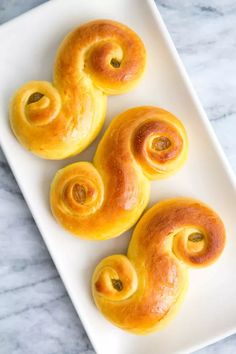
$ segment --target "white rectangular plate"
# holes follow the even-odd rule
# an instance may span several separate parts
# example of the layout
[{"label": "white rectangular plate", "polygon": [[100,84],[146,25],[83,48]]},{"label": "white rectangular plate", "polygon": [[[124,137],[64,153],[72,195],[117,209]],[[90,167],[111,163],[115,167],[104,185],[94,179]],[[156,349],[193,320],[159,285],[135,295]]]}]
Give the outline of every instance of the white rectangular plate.
[{"label": "white rectangular plate", "polygon": [[[236,198],[234,178],[218,144],[207,119],[191,86],[171,40],[153,1],[135,0],[92,0],[59,0],[49,2],[6,24],[0,28],[0,78],[1,82],[0,101],[0,141],[5,154],[71,298],[97,353],[104,354],[188,353],[198,348],[230,334],[236,330],[236,257],[235,212]],[[128,233],[114,240],[99,242],[84,241],[72,237],[56,223],[50,212],[48,195],[50,183],[56,171],[61,167],[78,160],[91,160],[99,139],[86,151],[75,158],[57,162],[41,160],[23,149],[15,139],[9,127],[8,118],[8,105],[10,97],[17,87],[28,80],[50,80],[52,76],[53,60],[56,49],[67,32],[84,22],[96,18],[108,18],[120,21],[128,25],[138,32],[146,45],[148,56],[148,68],[144,78],[139,86],[129,94],[109,98],[106,126],[115,115],[131,107],[150,104],[163,107],[177,115],[184,123],[188,132],[190,144],[190,150],[188,162],[180,172],[167,180],[152,183],[151,205],[164,198],[178,196],[189,196],[198,198],[210,204],[222,217],[226,225],[228,242],[224,254],[214,266],[205,269],[190,271],[190,287],[180,312],[175,319],[166,329],[148,336],[138,336],[126,333],[113,326],[103,318],[94,305],[90,292],[90,278],[95,266],[101,258],[111,254],[125,252],[129,241]]]}]

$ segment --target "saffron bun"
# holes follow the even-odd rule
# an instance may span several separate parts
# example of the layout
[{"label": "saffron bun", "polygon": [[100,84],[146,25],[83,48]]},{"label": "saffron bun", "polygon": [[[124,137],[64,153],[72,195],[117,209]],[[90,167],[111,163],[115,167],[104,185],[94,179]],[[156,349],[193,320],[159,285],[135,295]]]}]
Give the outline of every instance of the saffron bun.
[{"label": "saffron bun", "polygon": [[29,81],[17,90],[10,103],[10,121],[13,132],[21,144],[36,155],[46,159],[62,159],[80,152],[86,148],[95,138],[101,129],[105,118],[107,101],[107,95],[122,94],[132,89],[143,75],[146,64],[146,51],[143,43],[135,32],[123,24],[110,20],[95,20],[77,28],[67,35],[59,47],[55,61],[53,82],[41,81]]},{"label": "saffron bun", "polygon": [[173,114],[158,107],[143,106],[130,109],[114,118],[99,144],[93,162],[78,162],[65,167],[56,173],[51,186],[50,198],[52,213],[60,224],[67,230],[79,237],[94,240],[99,240],[111,238],[118,236],[134,225],[146,207],[149,200],[150,188],[150,180],[165,178],[174,173],[182,166],[187,157],[188,145],[186,132],[183,125]]},{"label": "saffron bun", "polygon": [[105,317],[115,325],[127,331],[139,334],[146,334],[162,328],[168,324],[175,316],[184,298],[188,284],[188,267],[198,268],[207,266],[217,260],[223,250],[225,242],[225,229],[220,217],[211,209],[200,201],[186,198],[177,198],[160,202],[147,211],[137,224],[130,242],[127,255],[113,255],[102,260],[95,269],[92,279],[92,292],[96,305]]}]

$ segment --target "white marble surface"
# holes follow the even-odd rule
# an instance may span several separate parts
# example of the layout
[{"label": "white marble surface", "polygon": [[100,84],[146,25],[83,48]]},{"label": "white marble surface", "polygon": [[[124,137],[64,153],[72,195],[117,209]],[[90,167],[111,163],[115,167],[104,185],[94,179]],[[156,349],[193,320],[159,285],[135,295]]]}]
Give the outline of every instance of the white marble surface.
[{"label": "white marble surface", "polygon": [[[90,343],[47,251],[24,200],[1,151],[0,152],[0,354],[90,354],[94,352]],[[206,110],[221,144],[235,172],[236,172],[236,101],[235,97],[236,87],[236,35],[235,31],[236,15],[236,0],[155,0],[164,19],[196,89]],[[0,0],[0,24],[45,1],[43,0]],[[222,341],[201,350],[198,354],[222,353],[227,354],[236,353],[236,334]]]}]

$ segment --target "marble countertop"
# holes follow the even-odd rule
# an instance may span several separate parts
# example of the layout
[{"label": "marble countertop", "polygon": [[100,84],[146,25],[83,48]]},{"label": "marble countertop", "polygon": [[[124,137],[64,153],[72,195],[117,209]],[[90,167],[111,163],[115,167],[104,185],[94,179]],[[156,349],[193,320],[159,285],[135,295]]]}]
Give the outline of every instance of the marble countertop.
[{"label": "marble countertop", "polygon": [[[1,150],[0,151],[0,302],[0,354],[90,354],[94,353],[93,349],[63,285],[31,215]],[[236,0],[156,0],[157,5],[164,19],[187,70],[215,131],[235,173],[236,173],[236,141],[235,137],[236,127],[236,102],[235,98],[236,86],[236,39],[235,34],[236,12]],[[0,24],[44,2],[46,0],[0,0]],[[236,352],[236,334],[222,341],[196,352],[200,354],[221,353],[227,354]]]}]

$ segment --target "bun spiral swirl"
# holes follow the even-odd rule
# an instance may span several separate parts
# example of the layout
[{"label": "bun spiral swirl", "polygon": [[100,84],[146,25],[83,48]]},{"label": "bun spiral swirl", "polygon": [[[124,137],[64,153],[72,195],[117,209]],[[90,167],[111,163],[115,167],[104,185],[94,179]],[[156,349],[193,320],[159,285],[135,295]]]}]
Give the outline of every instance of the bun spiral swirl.
[{"label": "bun spiral swirl", "polygon": [[143,74],[146,63],[146,53],[143,43],[136,33],[126,26],[117,22],[109,20],[97,20],[82,25],[67,35],[58,51],[55,64],[53,83],[45,81],[32,81],[25,84],[17,90],[10,104],[10,121],[12,129],[20,143],[38,156],[48,159],[62,159],[81,152],[92,142],[99,132],[105,119],[107,95],[120,94],[128,91],[134,87]]},{"label": "bun spiral swirl", "polygon": [[128,250],[128,255],[113,255],[102,260],[95,269],[92,280],[92,291],[96,305],[106,318],[120,328],[138,334],[145,334],[161,328],[169,322],[175,315],[184,297],[188,282],[187,266],[194,267],[203,267],[209,265],[217,259],[223,250],[225,242],[225,232],[223,223],[217,214],[206,205],[198,201],[185,198],[177,198],[163,201],[155,205],[141,218],[134,231]]},{"label": "bun spiral swirl", "polygon": [[79,237],[96,240],[106,239],[116,237],[133,226],[140,216],[149,201],[150,187],[150,180],[163,178],[175,172],[185,161],[187,154],[188,146],[186,133],[184,127],[174,115],[162,109],[155,107],[144,106],[131,109],[121,114],[113,120],[100,142],[95,155],[93,164],[86,162],[79,162],[68,166],[58,172],[53,180],[51,188],[51,208],[55,217],[62,226]]}]

